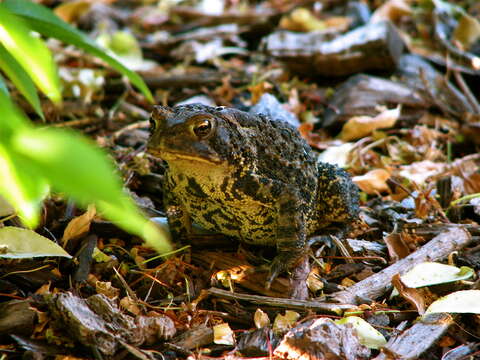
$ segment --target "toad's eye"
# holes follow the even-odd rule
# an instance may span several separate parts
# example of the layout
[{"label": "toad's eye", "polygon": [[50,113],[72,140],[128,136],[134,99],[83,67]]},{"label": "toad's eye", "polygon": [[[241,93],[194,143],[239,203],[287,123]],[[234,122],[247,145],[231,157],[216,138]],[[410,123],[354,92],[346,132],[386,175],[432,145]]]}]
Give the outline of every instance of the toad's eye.
[{"label": "toad's eye", "polygon": [[196,124],[193,130],[196,136],[200,138],[204,138],[208,136],[211,133],[212,129],[212,124],[210,120],[206,119]]},{"label": "toad's eye", "polygon": [[153,134],[156,128],[156,121],[152,118],[150,118],[149,121],[150,126],[149,129],[150,135],[154,135]]}]

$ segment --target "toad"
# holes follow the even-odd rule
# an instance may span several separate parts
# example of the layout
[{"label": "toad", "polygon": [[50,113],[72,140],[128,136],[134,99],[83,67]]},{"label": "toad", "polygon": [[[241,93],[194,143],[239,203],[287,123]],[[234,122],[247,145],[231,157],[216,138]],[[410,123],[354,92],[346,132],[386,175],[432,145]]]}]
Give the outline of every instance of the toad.
[{"label": "toad", "polygon": [[173,239],[187,240],[191,234],[193,221],[208,230],[236,238],[242,242],[258,245],[273,246],[277,247],[277,254],[271,265],[267,283],[267,288],[280,273],[294,266],[306,253],[308,236],[318,233],[327,226],[338,225],[343,227],[354,220],[358,213],[358,190],[345,171],[334,165],[317,162],[313,152],[294,127],[285,122],[259,114],[255,115],[231,108],[205,106],[198,103],[173,107],[156,106],[151,116],[151,136],[148,143],[148,152],[166,161],[168,165],[164,185],[164,202]]}]

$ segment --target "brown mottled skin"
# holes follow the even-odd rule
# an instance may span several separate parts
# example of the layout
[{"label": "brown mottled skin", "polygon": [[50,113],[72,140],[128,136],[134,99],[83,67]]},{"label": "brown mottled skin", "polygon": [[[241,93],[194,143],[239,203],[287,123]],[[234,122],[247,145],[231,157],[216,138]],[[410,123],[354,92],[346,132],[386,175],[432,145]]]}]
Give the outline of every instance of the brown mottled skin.
[{"label": "brown mottled skin", "polygon": [[200,104],[190,104],[171,108],[156,106],[151,117],[152,133],[148,145],[149,152],[166,161],[168,165],[164,187],[164,197],[170,229],[174,238],[186,240],[190,234],[192,221],[207,229],[233,237],[250,244],[277,246],[278,254],[272,264],[267,286],[280,273],[296,263],[305,253],[307,246],[307,237],[325,227],[337,224],[344,226],[356,218],[358,211],[358,190],[344,170],[329,164],[317,162],[310,147],[301,137],[295,128],[284,122],[230,108],[205,106]]}]

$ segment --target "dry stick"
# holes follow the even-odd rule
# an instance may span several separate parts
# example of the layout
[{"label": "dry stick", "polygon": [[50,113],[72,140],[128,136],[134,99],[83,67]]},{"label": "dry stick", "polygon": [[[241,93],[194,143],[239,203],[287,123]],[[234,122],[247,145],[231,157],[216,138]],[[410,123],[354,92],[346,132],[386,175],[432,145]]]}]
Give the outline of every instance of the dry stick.
[{"label": "dry stick", "polygon": [[146,120],[144,121],[136,122],[123,127],[112,134],[111,138],[115,141],[122,135],[127,132],[129,132],[137,129],[148,128],[149,126],[149,122],[150,121]]},{"label": "dry stick", "polygon": [[475,114],[480,114],[480,106],[477,100],[466,83],[465,82],[461,74],[458,70],[454,70],[453,72],[456,82],[463,92],[464,96],[465,96],[475,112]]},{"label": "dry stick", "polygon": [[208,294],[228,299],[248,301],[256,304],[293,309],[304,310],[308,309],[330,313],[337,315],[341,315],[344,310],[352,309],[355,305],[330,303],[318,301],[299,300],[284,298],[279,298],[263,296],[253,295],[234,293],[229,291],[216,288],[211,288],[207,290]]},{"label": "dry stick", "polygon": [[436,236],[426,244],[413,253],[379,272],[351,286],[345,290],[332,294],[331,297],[340,303],[355,304],[368,300],[374,300],[385,294],[391,287],[391,280],[394,275],[399,274],[403,274],[411,269],[416,265],[428,261],[437,261],[445,258],[454,251],[457,251],[468,245],[472,240],[470,233],[460,226],[451,226],[449,230]]}]

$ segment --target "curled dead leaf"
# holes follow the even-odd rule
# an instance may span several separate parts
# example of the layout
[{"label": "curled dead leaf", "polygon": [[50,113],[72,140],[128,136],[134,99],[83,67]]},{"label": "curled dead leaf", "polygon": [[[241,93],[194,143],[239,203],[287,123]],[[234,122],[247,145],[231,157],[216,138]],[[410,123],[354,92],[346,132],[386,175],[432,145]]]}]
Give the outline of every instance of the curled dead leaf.
[{"label": "curled dead leaf", "polygon": [[83,214],[74,218],[70,221],[65,229],[63,234],[62,241],[63,247],[70,239],[77,238],[89,232],[91,223],[96,214],[96,209],[94,205],[89,205],[87,211]]},{"label": "curled dead leaf", "polygon": [[375,117],[367,116],[356,116],[351,118],[345,123],[339,136],[340,139],[344,141],[349,141],[362,138],[375,130],[393,127],[400,115],[401,109],[400,104],[397,108],[383,111]]},{"label": "curled dead leaf", "polygon": [[412,14],[411,4],[409,4],[407,0],[389,0],[375,10],[376,11],[372,14],[371,21],[374,22],[378,22],[382,21],[389,20],[395,23],[397,21],[401,18],[408,15]]},{"label": "curled dead leaf", "polygon": [[389,187],[386,181],[390,178],[391,174],[387,170],[383,169],[374,169],[363,175],[353,177],[352,179],[357,186],[363,191],[368,194],[373,194],[388,191]]},{"label": "curled dead leaf", "polygon": [[293,327],[296,322],[300,317],[300,314],[297,312],[289,310],[285,310],[285,315],[279,314],[278,313],[274,321],[273,328],[273,329],[276,334],[283,333],[287,332],[291,327]]},{"label": "curled dead leaf", "polygon": [[397,274],[392,277],[392,283],[402,297],[412,305],[414,306],[417,311],[420,315],[424,314],[426,309],[425,298],[421,290],[419,289],[411,288],[405,285],[402,281],[399,274]]}]

